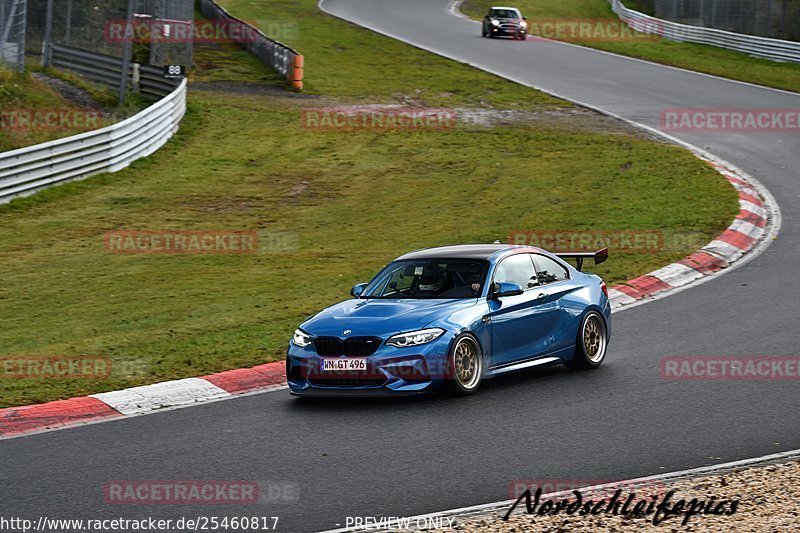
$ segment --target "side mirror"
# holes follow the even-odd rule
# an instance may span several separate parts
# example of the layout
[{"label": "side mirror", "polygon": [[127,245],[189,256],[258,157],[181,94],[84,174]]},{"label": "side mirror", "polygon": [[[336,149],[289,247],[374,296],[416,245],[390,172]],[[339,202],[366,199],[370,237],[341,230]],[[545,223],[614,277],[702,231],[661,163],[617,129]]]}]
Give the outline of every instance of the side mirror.
[{"label": "side mirror", "polygon": [[360,283],[355,285],[351,288],[350,294],[355,298],[358,298],[363,292],[367,285],[367,283]]},{"label": "side mirror", "polygon": [[528,20],[528,18],[524,16],[521,18],[526,21]]},{"label": "side mirror", "polygon": [[520,295],[524,292],[521,286],[517,284],[513,283],[505,282],[495,282],[492,287],[492,298],[495,299],[503,297]]}]

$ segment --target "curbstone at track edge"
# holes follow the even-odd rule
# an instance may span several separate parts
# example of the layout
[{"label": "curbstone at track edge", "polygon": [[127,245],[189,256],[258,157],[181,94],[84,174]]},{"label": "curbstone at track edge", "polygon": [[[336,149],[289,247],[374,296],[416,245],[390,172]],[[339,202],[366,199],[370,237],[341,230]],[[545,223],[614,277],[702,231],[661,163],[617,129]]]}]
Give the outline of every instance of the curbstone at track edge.
[{"label": "curbstone at track edge", "polygon": [[[729,162],[680,139],[657,129],[626,118],[593,105],[570,98],[548,89],[527,83],[491,69],[483,70],[610,117],[615,118],[669,142],[686,148],[697,157],[705,161],[726,178],[739,194],[740,211],[730,226],[711,242],[696,252],[677,262],[650,273],[609,288],[609,299],[615,312],[670,295],[676,292],[704,282],[725,271],[740,266],[759,254],[777,237],[781,222],[780,210],[777,203],[767,189],[754,178]],[[460,11],[463,0],[452,0],[446,9],[451,15],[480,24]],[[464,63],[457,58],[431,50],[386,32],[372,30],[436,54]],[[330,15],[322,6],[324,0],[320,0],[320,8]],[[644,61],[639,59],[620,56],[635,61]]]},{"label": "curbstone at track edge", "polygon": [[724,162],[692,147],[684,145],[697,157],[707,162],[724,177],[738,192],[740,210],[729,227],[707,245],[681,260],[644,275],[609,288],[609,297],[613,309],[617,310],[656,296],[660,296],[719,273],[759,249],[759,244],[769,239],[773,239],[777,233],[776,222],[779,218],[777,205],[770,195],[762,193],[763,188],[756,184],[754,179],[730,163]]},{"label": "curbstone at track edge", "polygon": [[[754,458],[672,472],[603,484],[576,488],[542,495],[541,500],[554,500],[573,496],[574,489],[583,493],[601,491],[610,489],[615,490],[620,487],[643,487],[654,482],[665,483],[676,482],[708,476],[731,473],[747,468],[788,462],[800,459],[800,449],[796,449]],[[461,521],[485,518],[494,520],[504,515],[516,500],[503,501],[443,511],[410,517],[403,517],[416,524],[418,519],[424,523],[426,519],[445,518],[455,519],[457,524]],[[364,531],[383,532],[392,532],[401,530],[370,527],[358,527],[342,528],[326,531],[321,533],[355,533]],[[414,531],[426,531],[431,529],[414,529]]]},{"label": "curbstone at track edge", "polygon": [[251,393],[279,389],[285,386],[285,362],[275,362],[248,368],[231,370],[201,377],[170,381],[42,404],[0,409],[0,440],[55,429],[103,421],[220,400]]},{"label": "curbstone at track edge", "polygon": [[[738,191],[740,210],[731,225],[715,239],[699,250],[679,261],[608,289],[613,311],[619,311],[661,298],[709,280],[719,274],[745,263],[763,251],[776,236],[780,227],[780,212],[777,203],[767,189],[754,178],[730,163],[662,131],[538,87],[533,88],[622,121],[687,149],[716,169]],[[35,433],[129,416],[133,416],[231,398],[237,396],[285,388],[285,362],[276,362],[243,369],[236,369],[206,376],[172,381],[35,405],[0,409],[0,440]],[[461,18],[469,18],[458,11],[463,0],[453,0],[447,9]],[[529,86],[510,77],[495,72],[499,76]]]}]

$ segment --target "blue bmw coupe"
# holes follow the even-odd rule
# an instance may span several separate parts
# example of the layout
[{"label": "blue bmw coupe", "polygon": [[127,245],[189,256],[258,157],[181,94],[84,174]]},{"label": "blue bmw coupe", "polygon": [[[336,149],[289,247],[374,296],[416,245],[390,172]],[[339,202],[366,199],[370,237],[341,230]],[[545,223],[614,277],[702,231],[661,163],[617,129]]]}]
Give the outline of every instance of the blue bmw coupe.
[{"label": "blue bmw coupe", "polygon": [[[476,392],[482,380],[529,367],[562,363],[572,369],[596,369],[604,360],[610,336],[611,311],[605,283],[598,276],[580,271],[585,258],[599,264],[607,258],[607,248],[594,253],[551,253],[539,248],[499,244],[479,244],[432,248],[404,254],[381,270],[371,282],[354,285],[351,291],[353,298],[332,306],[306,319],[292,336],[286,359],[287,380],[291,394],[309,396],[360,395],[406,395],[430,392],[443,386],[461,395]],[[577,269],[566,262],[575,259]]]}]

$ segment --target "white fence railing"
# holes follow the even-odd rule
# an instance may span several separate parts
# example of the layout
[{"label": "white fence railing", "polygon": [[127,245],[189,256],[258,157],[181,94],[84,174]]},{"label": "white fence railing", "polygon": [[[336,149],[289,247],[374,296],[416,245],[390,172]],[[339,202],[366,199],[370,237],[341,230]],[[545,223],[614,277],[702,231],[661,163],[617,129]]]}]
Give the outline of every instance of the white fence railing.
[{"label": "white fence railing", "polygon": [[0,154],[0,203],[6,203],[15,198],[32,194],[40,190],[71,180],[83,178],[99,173],[119,171],[138,159],[150,155],[164,145],[177,130],[186,110],[186,80],[183,80],[177,89],[162,99],[135,115],[123,121],[104,128],[53,141]]},{"label": "white fence railing", "polygon": [[613,10],[619,17],[623,21],[632,28],[643,33],[660,35],[667,39],[680,42],[684,41],[709,45],[746,53],[750,55],[779,61],[800,62],[800,42],[790,41],[740,34],[717,29],[687,25],[656,18],[628,8],[619,0],[609,0]]}]

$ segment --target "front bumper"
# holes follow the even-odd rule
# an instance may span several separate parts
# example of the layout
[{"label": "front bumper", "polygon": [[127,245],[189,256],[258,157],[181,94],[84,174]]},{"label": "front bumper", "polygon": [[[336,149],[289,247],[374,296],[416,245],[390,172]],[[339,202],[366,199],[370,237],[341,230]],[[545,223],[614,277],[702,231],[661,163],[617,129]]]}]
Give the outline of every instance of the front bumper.
[{"label": "front bumper", "polygon": [[518,34],[525,34],[527,30],[524,30],[516,26],[490,26],[490,30],[492,35],[499,36],[514,36]]},{"label": "front bumper", "polygon": [[322,371],[322,357],[318,356],[311,345],[302,349],[290,343],[286,359],[286,372],[289,389],[292,394],[306,396],[393,396],[416,395],[434,391],[440,387],[448,375],[447,362],[450,344],[454,336],[447,333],[430,343],[416,347],[398,348],[383,344],[372,356],[366,357],[368,367],[362,371],[336,372]]}]

